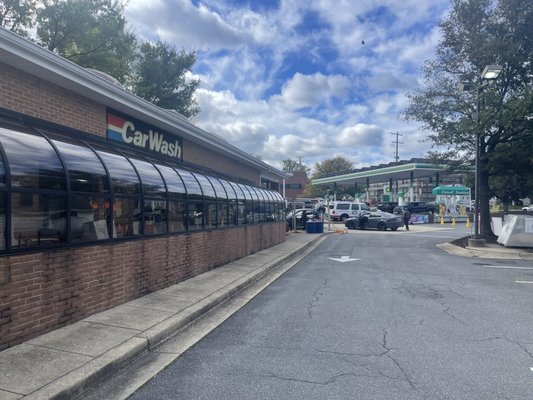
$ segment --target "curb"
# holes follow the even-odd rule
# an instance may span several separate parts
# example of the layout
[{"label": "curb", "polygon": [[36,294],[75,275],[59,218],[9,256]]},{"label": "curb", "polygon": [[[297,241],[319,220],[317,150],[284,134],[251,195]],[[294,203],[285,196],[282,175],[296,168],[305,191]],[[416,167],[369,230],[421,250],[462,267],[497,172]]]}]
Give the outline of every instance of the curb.
[{"label": "curb", "polygon": [[181,329],[201,316],[255,283],[282,265],[301,254],[318,242],[324,236],[321,234],[289,253],[277,257],[253,271],[239,278],[187,308],[131,338],[112,349],[50,383],[23,397],[24,400],[43,400],[47,399],[64,400],[80,398],[84,389],[89,385],[97,382],[105,376],[114,373],[142,354],[149,351],[175,334]]}]

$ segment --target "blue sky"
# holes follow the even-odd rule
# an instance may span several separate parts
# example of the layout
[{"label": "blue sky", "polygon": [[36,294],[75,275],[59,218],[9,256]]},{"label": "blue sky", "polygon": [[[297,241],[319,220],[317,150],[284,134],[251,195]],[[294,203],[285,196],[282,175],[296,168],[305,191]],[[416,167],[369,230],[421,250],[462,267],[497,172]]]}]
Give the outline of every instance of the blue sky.
[{"label": "blue sky", "polygon": [[197,60],[192,74],[202,81],[196,95],[201,111],[192,122],[205,130],[223,136],[227,141],[277,168],[281,167],[280,161],[288,158],[299,159],[312,169],[314,164],[339,155],[349,159],[356,168],[394,161],[394,132],[402,133],[399,154],[401,159],[424,156],[431,147],[424,139],[428,136],[416,122],[406,123],[398,117],[407,104],[406,94],[422,84],[421,68],[425,60],[431,59],[440,38],[439,22],[447,16],[450,0],[197,0],[130,0],[125,13],[132,30],[142,40],[161,39],[181,49],[197,51]]}]

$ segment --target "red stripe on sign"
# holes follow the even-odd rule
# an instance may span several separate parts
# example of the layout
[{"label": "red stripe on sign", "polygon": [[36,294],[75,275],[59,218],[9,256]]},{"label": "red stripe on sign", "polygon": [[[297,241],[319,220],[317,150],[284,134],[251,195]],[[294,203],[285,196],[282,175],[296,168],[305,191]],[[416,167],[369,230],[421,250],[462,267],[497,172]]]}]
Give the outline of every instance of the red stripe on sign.
[{"label": "red stripe on sign", "polygon": [[125,122],[125,119],[122,118],[112,114],[107,113],[107,124],[115,127],[122,128]]}]

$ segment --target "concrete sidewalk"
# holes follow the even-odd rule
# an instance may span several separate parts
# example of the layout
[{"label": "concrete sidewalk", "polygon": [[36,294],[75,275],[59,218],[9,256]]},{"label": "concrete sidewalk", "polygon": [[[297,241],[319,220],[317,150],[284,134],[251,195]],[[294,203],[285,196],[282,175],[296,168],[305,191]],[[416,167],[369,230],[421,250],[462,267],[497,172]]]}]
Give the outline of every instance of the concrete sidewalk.
[{"label": "concrete sidewalk", "polygon": [[26,399],[69,399],[77,397],[86,385],[93,384],[103,377],[117,370],[138,356],[174,334],[191,322],[284,264],[302,254],[323,238],[321,234],[298,233],[289,235],[284,243],[259,252],[167,288],[111,309],[0,352],[0,400]]}]

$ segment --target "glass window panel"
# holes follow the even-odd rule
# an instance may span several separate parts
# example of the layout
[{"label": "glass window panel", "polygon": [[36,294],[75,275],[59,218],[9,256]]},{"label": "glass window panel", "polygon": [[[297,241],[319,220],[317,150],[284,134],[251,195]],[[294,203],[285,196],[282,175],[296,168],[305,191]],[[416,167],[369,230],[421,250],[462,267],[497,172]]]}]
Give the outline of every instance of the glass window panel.
[{"label": "glass window panel", "polygon": [[220,181],[216,178],[207,176],[207,178],[211,183],[214,188],[216,196],[218,199],[222,199],[227,200],[228,196],[224,187]]},{"label": "glass window panel", "polygon": [[97,152],[106,165],[111,177],[113,191],[117,194],[133,195],[141,193],[141,186],[137,175],[132,165],[124,156],[99,148],[98,147]]},{"label": "glass window panel", "polygon": [[233,187],[228,180],[220,179],[219,180],[225,189],[228,197],[228,199],[236,199],[237,197],[237,195]]},{"label": "glass window panel", "polygon": [[175,199],[171,197],[171,199],[169,202],[169,213],[168,211],[169,231],[171,232],[181,232],[187,230],[186,221],[186,202],[182,200]]},{"label": "glass window panel", "polygon": [[186,188],[188,196],[190,196],[198,198],[203,196],[201,187],[196,179],[193,174],[187,171],[176,169],[178,173],[182,178]]},{"label": "glass window panel", "polygon": [[193,174],[197,179],[201,186],[203,192],[204,198],[204,199],[208,200],[212,199],[216,199],[216,195],[213,187],[210,182],[205,176],[198,173],[194,173],[196,174]]},{"label": "glass window panel", "polygon": [[181,179],[174,169],[166,165],[156,164],[156,166],[161,173],[167,186],[168,192],[172,194],[181,194],[183,198],[186,194],[186,190],[182,180]]},{"label": "glass window panel", "polygon": [[188,222],[188,226],[189,230],[196,230],[203,229],[204,211],[204,206],[202,201],[188,201],[188,212],[187,216]]},{"label": "glass window panel", "polygon": [[143,233],[146,235],[162,234],[167,233],[167,204],[166,200],[156,199],[144,199],[144,224]]},{"label": "glass window panel", "polygon": [[27,193],[12,193],[12,247],[17,248],[48,245],[59,243],[66,242],[66,197],[64,196]]},{"label": "glass window panel", "polygon": [[238,199],[245,200],[246,200],[246,198],[242,189],[238,184],[233,182],[229,182],[230,184],[234,189],[238,198]]},{"label": "glass window panel", "polygon": [[206,201],[205,203],[206,217],[208,217],[204,220],[205,224],[205,228],[214,228],[218,226],[217,201]]},{"label": "glass window panel", "polygon": [[166,194],[166,188],[163,180],[157,169],[150,163],[144,160],[138,159],[127,155],[132,163],[135,167],[141,179],[143,188],[143,194],[150,196],[159,196],[164,197]]},{"label": "glass window panel", "polygon": [[246,199],[242,190],[236,183],[230,182],[229,182],[232,187],[235,191],[237,196],[236,222],[236,223],[241,224],[245,224],[246,222],[246,210],[245,203]]},{"label": "glass window panel", "polygon": [[[254,211],[254,202],[253,197],[252,199],[252,194],[247,186],[239,184],[239,186],[242,190],[246,198],[245,203],[246,223],[253,223],[255,222]],[[258,201],[256,200],[255,200],[256,203]]]},{"label": "glass window panel", "polygon": [[250,186],[247,186],[248,189],[253,199],[253,217],[254,223],[260,222],[261,220],[261,205],[262,201],[260,200],[258,195],[254,188]]},{"label": "glass window panel", "polygon": [[268,203],[267,199],[263,190],[259,188],[254,188],[254,189],[258,196],[260,201],[260,221],[263,222],[267,221]]},{"label": "glass window panel", "polygon": [[56,152],[50,144],[44,137],[32,134],[19,132],[0,127],[0,140],[5,150],[11,173],[12,186],[17,187],[64,190],[66,189],[66,181],[64,171],[61,163]]},{"label": "glass window panel", "polygon": [[109,206],[110,202],[109,199],[99,196],[77,196],[75,195],[71,197],[71,241],[76,242],[102,240],[109,239]]},{"label": "glass window panel", "polygon": [[92,192],[109,192],[109,181],[105,170],[100,160],[94,152],[83,144],[63,136],[56,135],[47,132],[48,135],[58,149],[64,160],[69,174],[71,190],[75,191]]},{"label": "glass window panel", "polygon": [[140,235],[141,204],[142,204],[140,200],[123,198],[115,198],[113,208],[114,217],[113,230],[113,237],[119,238],[122,237],[136,236]]},{"label": "glass window panel", "polygon": [[5,187],[5,168],[3,159],[0,156],[0,187]]},{"label": "glass window panel", "polygon": [[5,250],[6,248],[6,193],[0,192],[0,250]]}]

